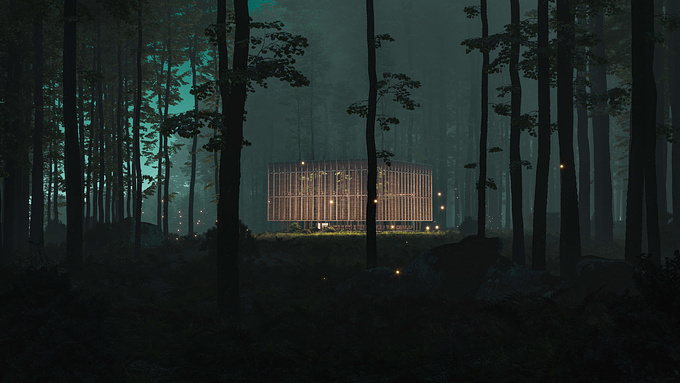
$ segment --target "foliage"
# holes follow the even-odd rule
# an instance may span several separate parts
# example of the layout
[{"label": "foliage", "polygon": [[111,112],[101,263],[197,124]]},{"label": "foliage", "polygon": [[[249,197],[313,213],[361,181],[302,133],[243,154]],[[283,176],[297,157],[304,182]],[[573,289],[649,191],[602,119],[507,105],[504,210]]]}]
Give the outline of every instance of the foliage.
[{"label": "foliage", "polygon": [[55,267],[22,270],[13,286],[7,291],[0,294],[0,324],[4,330],[0,334],[0,381],[41,382],[62,382],[85,381],[114,382],[123,380],[123,363],[112,345],[116,335],[105,319],[110,305],[98,297],[84,298],[73,288],[70,278]]}]

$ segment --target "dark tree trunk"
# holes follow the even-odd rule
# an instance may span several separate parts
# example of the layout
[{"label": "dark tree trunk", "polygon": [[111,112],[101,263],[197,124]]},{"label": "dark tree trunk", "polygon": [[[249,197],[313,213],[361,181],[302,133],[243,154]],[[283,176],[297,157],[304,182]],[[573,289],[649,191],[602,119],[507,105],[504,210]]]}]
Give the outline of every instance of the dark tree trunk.
[{"label": "dark tree trunk", "polygon": [[632,263],[637,263],[642,250],[643,191],[646,180],[645,173],[647,166],[647,156],[645,152],[649,146],[645,141],[650,137],[649,130],[655,130],[655,108],[650,107],[650,98],[656,99],[656,87],[654,82],[653,65],[654,45],[650,38],[654,32],[654,3],[646,0],[631,0],[631,7],[632,94],[631,115],[631,136],[630,140],[628,186],[626,212],[625,259]]},{"label": "dark tree trunk", "polygon": [[[593,223],[594,239],[598,243],[607,245],[613,243],[612,183],[610,151],[610,120],[607,108],[607,102],[605,98],[601,98],[592,118],[593,124],[594,199]],[[601,97],[606,93],[608,88],[606,74],[607,64],[591,67],[592,94]],[[594,53],[597,57],[606,59],[606,52],[604,38],[604,14],[600,13],[594,18],[593,31],[600,40],[594,49]]]},{"label": "dark tree trunk", "polygon": [[[481,83],[481,127],[479,148],[480,152],[480,157],[479,162],[480,166],[479,175],[477,186],[478,198],[478,206],[477,219],[478,223],[477,234],[481,237],[485,237],[486,219],[486,191],[487,169],[488,122],[489,116],[488,112],[489,94],[489,90],[488,67],[490,62],[489,51],[487,48],[482,51],[483,57],[482,69],[481,74],[482,78]],[[488,39],[488,25],[487,0],[481,0],[480,3],[482,27],[482,39]]]},{"label": "dark tree trunk", "polygon": [[[672,122],[672,126],[676,128],[680,127],[680,30],[676,29],[671,36],[671,61],[670,98]],[[680,227],[680,130],[675,130],[673,137],[671,167],[672,199],[672,213],[674,226]],[[669,12],[671,16],[680,16],[680,2],[676,0],[669,1]]]},{"label": "dark tree trunk", "polygon": [[[163,147],[163,152],[165,165],[165,169],[163,195],[164,204],[163,205],[163,228],[164,236],[168,239],[169,231],[168,223],[169,215],[169,193],[170,171],[170,167],[168,141],[168,137],[164,136],[162,137]],[[166,81],[165,98],[163,116],[163,122],[168,118],[170,98],[172,66],[172,42],[170,37],[167,42],[168,65]]]},{"label": "dark tree trunk", "polygon": [[34,93],[34,119],[35,127],[33,133],[32,195],[30,230],[30,239],[34,247],[38,253],[42,253],[43,245],[44,188],[43,183],[43,166],[44,168],[43,143],[44,105],[43,94],[43,15],[41,11],[37,11],[35,16],[34,25],[34,49],[35,53],[34,74],[35,78]]},{"label": "dark tree trunk", "polygon": [[[657,126],[662,126],[666,124],[668,107],[666,97],[666,90],[665,86],[668,81],[669,74],[667,70],[665,50],[664,46],[666,37],[661,22],[662,18],[667,16],[664,12],[663,1],[657,0],[655,3],[655,18],[656,24],[655,28],[658,35],[663,37],[664,41],[659,43],[662,44],[654,51],[654,71],[657,89],[656,116],[656,120]],[[668,144],[666,134],[661,134],[655,137],[655,166],[657,197],[658,211],[658,216],[659,222],[665,224],[668,217],[666,185],[667,183],[667,150]]]},{"label": "dark tree trunk", "polygon": [[538,148],[533,218],[532,257],[532,269],[537,270],[546,270],[546,223],[550,153],[551,118],[550,101],[550,62],[549,39],[549,0],[538,0],[538,105]]},{"label": "dark tree trunk", "polygon": [[366,143],[368,160],[366,225],[367,235],[366,233],[367,254],[367,269],[371,269],[377,267],[377,246],[376,225],[377,199],[376,187],[377,177],[377,158],[375,138],[375,125],[377,101],[376,45],[375,43],[374,20],[374,5],[373,0],[366,0],[367,30],[368,64],[369,89],[368,102],[368,109],[366,125]]},{"label": "dark tree trunk", "polygon": [[519,0],[511,0],[511,21],[514,38],[511,45],[509,66],[512,90],[511,91],[511,121],[510,144],[510,156],[512,207],[513,246],[512,251],[512,258],[514,262],[520,265],[526,265],[525,254],[524,231],[522,208],[522,168],[520,152],[521,112],[521,104],[522,92],[518,66],[520,51],[519,34],[521,33],[520,29],[520,15]]},{"label": "dark tree trunk", "polygon": [[573,64],[574,40],[574,17],[572,13],[570,0],[557,0],[557,18],[560,25],[558,29],[557,79],[558,127],[561,183],[560,212],[560,274],[567,279],[572,279],[575,275],[575,267],[581,255],[581,245],[578,202],[573,142]]},{"label": "dark tree trunk", "polygon": [[120,45],[118,45],[117,54],[118,80],[118,93],[116,130],[116,161],[115,194],[116,220],[118,221],[123,220],[125,211],[124,208],[124,197],[123,148],[123,108],[124,104],[123,93],[123,79],[122,50]]},{"label": "dark tree trunk", "polygon": [[[79,139],[80,161],[81,171],[86,170],[85,161],[85,120],[84,97],[84,80],[81,74],[80,80],[78,83],[78,113]],[[89,218],[88,213],[84,212],[83,217],[83,227],[85,232],[89,226],[88,223]],[[85,199],[89,205],[89,197],[86,192],[84,195]],[[85,52],[85,44],[81,42],[81,50]],[[81,174],[81,180],[84,181],[84,175]]]},{"label": "dark tree trunk", "polygon": [[135,178],[134,193],[135,193],[134,206],[135,231],[134,248],[135,259],[139,259],[141,255],[141,226],[142,204],[142,191],[141,154],[141,145],[140,141],[141,127],[142,83],[142,69],[143,41],[141,0],[138,0],[137,29],[137,45],[136,68],[136,93],[134,109],[133,126],[133,158]]},{"label": "dark tree trunk", "polygon": [[[590,156],[590,145],[588,131],[589,119],[586,105],[577,104],[577,135],[579,162],[579,172],[578,195],[579,207],[580,229],[582,244],[588,244],[591,236],[591,223],[590,219],[591,215],[590,202],[591,184],[590,169],[591,165]],[[586,79],[585,68],[579,68],[577,71],[577,93],[586,95],[586,87],[585,83]]]},{"label": "dark tree trunk", "polygon": [[[223,147],[220,160],[220,192],[218,204],[217,243],[217,265],[218,305],[223,313],[238,321],[240,317],[238,247],[239,249],[239,204],[241,156],[243,137],[243,121],[247,92],[248,51],[250,38],[249,13],[247,0],[234,0],[235,36],[233,70],[237,75],[232,77],[229,90],[227,92],[227,50],[225,33],[221,31],[218,39],[220,88],[225,126],[223,130]],[[226,5],[224,0],[218,0],[218,25],[224,25],[226,21]]]},{"label": "dark tree trunk", "polygon": [[[190,186],[189,195],[188,218],[188,235],[194,234],[194,211],[195,193],[196,171],[196,156],[198,135],[194,135],[192,140],[191,157],[191,165]],[[196,87],[197,83],[197,62],[196,64],[197,56],[197,39],[195,34],[191,41],[190,63],[192,74],[192,87]],[[199,105],[198,95],[194,95],[194,112],[198,113]]]},{"label": "dark tree trunk", "polygon": [[64,11],[65,24],[64,29],[63,66],[63,93],[64,103],[63,107],[65,134],[65,169],[67,229],[67,245],[66,256],[67,264],[72,268],[78,268],[82,263],[82,236],[83,232],[82,223],[83,210],[82,201],[82,185],[78,136],[76,96],[76,0],[65,0]]},{"label": "dark tree trunk", "polygon": [[[105,184],[106,159],[104,138],[105,130],[104,108],[103,101],[103,83],[104,79],[100,77],[97,84],[97,103],[98,125],[98,134],[97,145],[99,164],[98,180],[99,188],[98,186],[97,206],[94,207],[98,210],[98,218],[97,222],[105,222],[105,202],[104,198]],[[98,74],[102,75],[102,54],[101,31],[101,24],[97,23],[97,62],[96,66]]]}]

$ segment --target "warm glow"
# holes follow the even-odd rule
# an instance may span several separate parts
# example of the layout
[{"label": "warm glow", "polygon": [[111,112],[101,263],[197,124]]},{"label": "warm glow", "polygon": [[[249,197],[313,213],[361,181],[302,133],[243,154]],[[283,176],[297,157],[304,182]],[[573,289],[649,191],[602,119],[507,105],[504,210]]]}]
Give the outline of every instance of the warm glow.
[{"label": "warm glow", "polygon": [[435,230],[439,230],[439,226],[435,226]]},{"label": "warm glow", "polygon": [[426,226],[426,230],[429,231],[430,230],[430,226]]},{"label": "warm glow", "polygon": [[324,281],[328,279],[324,276],[323,279]]},{"label": "warm glow", "polygon": [[378,200],[376,199],[374,199],[374,203],[378,203]]},{"label": "warm glow", "polygon": [[330,200],[329,203],[332,204],[335,202],[332,200]]},{"label": "warm glow", "polygon": [[391,229],[394,229],[396,227],[393,225],[391,225]]},{"label": "warm glow", "polygon": [[442,204],[440,207],[441,210],[444,210],[445,208],[444,204],[443,206]]},{"label": "warm glow", "polygon": [[564,168],[564,164],[560,164],[560,168],[563,169]]},{"label": "warm glow", "polygon": [[400,271],[398,270],[395,271],[396,274],[400,274]]},{"label": "warm glow", "polygon": [[439,191],[437,195],[440,196],[443,194],[440,192]]},{"label": "warm glow", "polygon": [[305,161],[303,161],[302,160],[301,165],[305,165]]}]

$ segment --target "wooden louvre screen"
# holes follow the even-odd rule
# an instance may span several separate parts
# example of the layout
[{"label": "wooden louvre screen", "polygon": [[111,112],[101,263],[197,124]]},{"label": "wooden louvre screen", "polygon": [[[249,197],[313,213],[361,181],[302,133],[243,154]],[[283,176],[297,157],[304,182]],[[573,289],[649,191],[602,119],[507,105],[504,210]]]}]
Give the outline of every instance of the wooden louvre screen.
[{"label": "wooden louvre screen", "polygon": [[[267,219],[271,221],[311,223],[316,222],[325,222],[335,225],[346,223],[362,223],[365,219],[367,167],[367,160],[331,160],[327,161],[288,162],[270,163],[268,173],[268,200]],[[432,171],[429,165],[392,161],[389,167],[381,161],[378,165],[377,190],[378,199],[377,210],[377,221],[398,223],[432,221]]]}]

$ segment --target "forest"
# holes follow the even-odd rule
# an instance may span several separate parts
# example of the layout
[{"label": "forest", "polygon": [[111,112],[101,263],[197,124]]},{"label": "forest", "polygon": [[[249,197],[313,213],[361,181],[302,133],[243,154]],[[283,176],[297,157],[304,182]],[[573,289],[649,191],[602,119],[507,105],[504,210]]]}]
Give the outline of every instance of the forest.
[{"label": "forest", "polygon": [[[680,375],[680,139],[680,15],[680,0],[160,0],[2,0],[0,37],[0,381],[15,382],[223,382],[678,381]],[[272,219],[272,169],[340,161],[362,163],[360,226]],[[380,221],[388,169],[416,169],[426,175],[427,206],[408,224]],[[323,199],[324,209],[341,204],[335,196]]]}]

